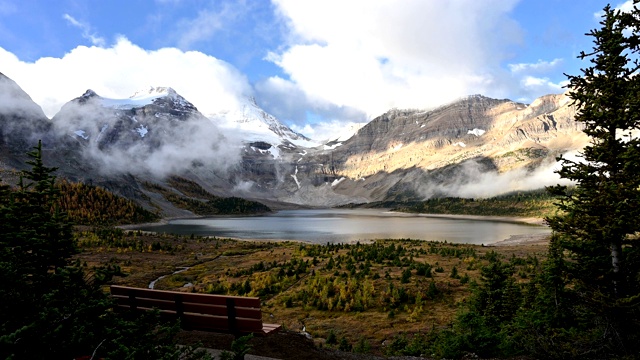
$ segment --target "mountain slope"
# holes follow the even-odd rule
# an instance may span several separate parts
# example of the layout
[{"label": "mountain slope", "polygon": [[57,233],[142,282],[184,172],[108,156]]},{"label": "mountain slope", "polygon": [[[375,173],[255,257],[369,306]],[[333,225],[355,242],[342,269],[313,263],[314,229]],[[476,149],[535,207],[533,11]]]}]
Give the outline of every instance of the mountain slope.
[{"label": "mountain slope", "polygon": [[49,143],[49,132],[51,127],[51,123],[42,110],[40,106],[35,103],[26,92],[25,92],[11,79],[0,73],[0,151],[8,156],[4,160],[13,166],[17,166],[16,156],[21,159],[24,153],[37,143],[38,139],[44,139],[45,145]]},{"label": "mountain slope", "polygon": [[555,180],[552,170],[556,155],[582,148],[587,142],[579,124],[573,120],[575,112],[565,95],[547,95],[527,105],[506,100],[498,100],[476,95],[471,96],[430,111],[410,110],[392,110],[373,120],[340,146],[328,151],[319,151],[308,157],[301,174],[307,175],[301,182],[307,186],[325,184],[324,197],[315,195],[316,201],[331,204],[343,195],[364,198],[368,201],[422,199],[434,196],[490,196],[518,189],[540,188]]}]

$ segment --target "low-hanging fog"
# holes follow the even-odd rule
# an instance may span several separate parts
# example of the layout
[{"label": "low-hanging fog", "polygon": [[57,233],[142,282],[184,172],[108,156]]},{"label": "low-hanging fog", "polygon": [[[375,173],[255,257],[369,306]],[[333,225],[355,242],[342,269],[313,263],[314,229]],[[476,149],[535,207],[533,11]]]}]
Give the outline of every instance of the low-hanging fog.
[{"label": "low-hanging fog", "polygon": [[[457,170],[457,174],[443,182],[427,182],[418,186],[419,193],[426,199],[436,197],[487,198],[515,191],[523,191],[540,189],[544,187],[558,184],[571,185],[570,181],[560,178],[556,171],[561,168],[561,164],[553,159],[548,159],[534,169],[520,168],[502,173],[495,170],[488,170],[479,162],[472,160],[462,163]],[[564,158],[579,162],[577,150],[563,154]]]},{"label": "low-hanging fog", "polygon": [[182,172],[196,168],[203,168],[214,173],[224,172],[240,161],[241,143],[223,135],[216,125],[199,113],[191,114],[183,118],[172,116],[167,113],[143,110],[120,110],[103,106],[100,98],[96,96],[83,101],[74,101],[66,104],[53,119],[54,128],[60,136],[71,137],[80,144],[84,160],[89,162],[103,174],[123,173],[140,174],[148,174],[159,177]]}]

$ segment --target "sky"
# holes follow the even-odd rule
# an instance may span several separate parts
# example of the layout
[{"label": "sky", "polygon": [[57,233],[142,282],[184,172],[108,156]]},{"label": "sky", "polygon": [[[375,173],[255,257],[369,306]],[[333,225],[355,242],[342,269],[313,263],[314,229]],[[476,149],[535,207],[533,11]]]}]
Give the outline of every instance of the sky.
[{"label": "sky", "polygon": [[[91,89],[107,98],[127,98],[138,90],[152,86],[170,86],[207,116],[236,109],[247,97],[254,97],[258,105],[294,130],[318,140],[349,125],[368,121],[393,108],[431,109],[468,95],[478,94],[528,103],[545,94],[565,92],[566,74],[577,75],[588,63],[577,58],[580,52],[591,50],[591,38],[584,34],[598,27],[599,14],[607,2],[590,0],[177,0],[0,0],[0,72],[13,79],[41,106],[48,117],[53,117],[65,103]],[[610,3],[615,7],[629,6],[630,0]]]}]

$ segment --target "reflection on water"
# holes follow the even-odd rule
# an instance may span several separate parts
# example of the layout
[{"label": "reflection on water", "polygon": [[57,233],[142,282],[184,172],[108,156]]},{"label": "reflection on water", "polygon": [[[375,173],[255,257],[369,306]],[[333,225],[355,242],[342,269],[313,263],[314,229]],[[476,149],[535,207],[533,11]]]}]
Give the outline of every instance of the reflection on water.
[{"label": "reflection on water", "polygon": [[342,242],[342,243],[387,238],[405,238],[444,241],[457,243],[488,244],[504,240],[514,235],[526,235],[549,234],[550,230],[545,227],[514,223],[480,220],[454,219],[422,216],[415,214],[391,213],[382,210],[364,209],[351,210],[335,209],[324,209],[320,210],[286,210],[263,216],[184,219],[171,220],[168,224],[138,227],[142,230],[188,235],[227,237],[246,239],[298,240],[322,244]]}]

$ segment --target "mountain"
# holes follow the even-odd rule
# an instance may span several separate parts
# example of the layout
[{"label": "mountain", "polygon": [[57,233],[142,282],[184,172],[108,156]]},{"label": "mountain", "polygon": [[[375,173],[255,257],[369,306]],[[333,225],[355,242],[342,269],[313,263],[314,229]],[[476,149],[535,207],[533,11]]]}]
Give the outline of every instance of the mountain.
[{"label": "mountain", "polygon": [[36,143],[34,139],[45,137],[48,144],[47,157],[62,177],[101,186],[134,200],[150,210],[159,210],[169,216],[189,216],[190,212],[178,208],[169,198],[205,192],[219,196],[237,196],[265,202],[271,206],[331,206],[357,202],[420,200],[436,196],[482,197],[519,189],[539,188],[556,180],[552,176],[556,156],[582,148],[587,142],[579,124],[574,121],[575,111],[566,95],[547,95],[527,104],[477,95],[466,97],[432,110],[392,109],[346,135],[337,134],[328,141],[316,142],[296,133],[259,107],[255,99],[247,98],[234,110],[206,117],[190,102],[168,87],[151,87],[124,99],[104,98],[90,90],[69,102],[49,121],[41,110],[16,83],[0,75],[1,165],[6,169],[19,167],[16,155]]},{"label": "mountain", "polygon": [[206,118],[198,112],[197,108],[170,88],[160,87],[156,88],[152,87],[147,90],[137,92],[128,99],[111,99],[101,97],[92,90],[88,90],[81,96],[65,104],[52,120],[58,132],[72,137],[80,143],[87,145],[91,144],[102,150],[113,147],[117,147],[121,149],[144,144],[145,148],[151,149],[160,146],[164,134],[173,132],[188,122],[205,122]]},{"label": "mountain", "polygon": [[505,153],[522,148],[538,149],[546,153],[559,147],[551,141],[567,137],[571,140],[580,130],[579,125],[573,121],[574,111],[568,106],[569,100],[565,95],[549,95],[536,100],[530,105],[475,95],[430,111],[408,110],[392,110],[375,119],[361,129],[358,133],[332,152],[333,161],[339,163],[341,175],[357,178],[374,174],[380,171],[390,172],[415,166],[424,169],[435,169],[482,155],[494,158],[499,162],[502,171],[526,164],[515,164],[507,159],[499,160]]},{"label": "mountain", "polygon": [[290,129],[276,118],[259,107],[254,98],[244,98],[234,110],[209,116],[211,120],[229,137],[242,143],[242,160],[235,168],[230,170],[228,178],[234,192],[244,196],[275,200],[289,196],[298,189],[294,181],[287,181],[292,178],[286,175],[295,172],[295,158],[307,152],[312,148],[320,146],[320,144]]},{"label": "mountain", "polygon": [[539,98],[529,105],[506,100],[491,99],[477,94],[429,111],[393,109],[374,119],[341,145],[331,150],[318,152],[311,157],[306,172],[311,183],[317,184],[322,181],[332,186],[323,200],[331,204],[334,194],[364,197],[368,201],[380,201],[421,199],[436,196],[491,196],[499,193],[526,188],[539,188],[549,184],[544,181],[556,181],[551,170],[557,155],[582,148],[587,142],[580,125],[574,121],[575,111],[566,95],[549,95]]},{"label": "mountain", "polygon": [[[11,79],[0,73],[0,152],[7,154],[11,154],[21,156],[27,150],[36,144],[38,139],[48,139],[51,123],[44,113],[40,106],[35,103],[26,92],[25,92]],[[5,156],[5,162],[8,161],[14,166],[18,163],[11,157]]]}]

